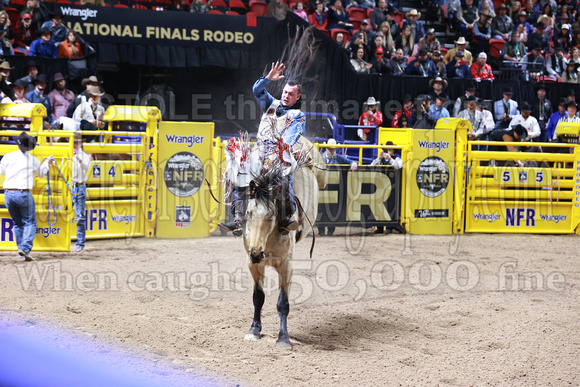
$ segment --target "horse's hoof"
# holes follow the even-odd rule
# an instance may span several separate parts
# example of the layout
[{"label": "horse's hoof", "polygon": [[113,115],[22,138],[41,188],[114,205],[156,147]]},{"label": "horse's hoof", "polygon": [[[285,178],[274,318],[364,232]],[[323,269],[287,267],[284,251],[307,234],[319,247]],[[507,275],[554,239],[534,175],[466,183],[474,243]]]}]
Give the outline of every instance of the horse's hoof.
[{"label": "horse's hoof", "polygon": [[251,341],[256,341],[260,340],[260,334],[256,334],[250,331],[251,332],[246,333],[244,340]]},{"label": "horse's hoof", "polygon": [[276,341],[276,346],[278,349],[291,350],[292,350],[292,345],[289,340],[285,340],[280,339]]}]

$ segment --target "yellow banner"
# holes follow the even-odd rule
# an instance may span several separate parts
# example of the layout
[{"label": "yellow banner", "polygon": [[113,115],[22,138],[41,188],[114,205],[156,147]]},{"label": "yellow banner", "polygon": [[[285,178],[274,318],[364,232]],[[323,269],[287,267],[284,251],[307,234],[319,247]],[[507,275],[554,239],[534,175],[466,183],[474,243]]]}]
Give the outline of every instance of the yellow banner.
[{"label": "yellow banner", "polygon": [[158,201],[157,210],[157,236],[163,238],[181,238],[204,237],[209,236],[210,222],[209,216],[210,208],[210,198],[208,186],[205,182],[206,174],[210,174],[211,152],[213,143],[214,123],[162,122],[160,126],[159,137]]}]

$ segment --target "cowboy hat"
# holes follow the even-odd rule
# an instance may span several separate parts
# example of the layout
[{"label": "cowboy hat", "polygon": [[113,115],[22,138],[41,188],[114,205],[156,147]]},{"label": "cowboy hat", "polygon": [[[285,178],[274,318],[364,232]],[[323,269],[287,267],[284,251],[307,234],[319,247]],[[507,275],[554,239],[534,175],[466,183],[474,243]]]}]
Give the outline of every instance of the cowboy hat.
[{"label": "cowboy hat", "polygon": [[7,61],[3,61],[0,65],[0,70],[14,70],[12,69],[14,68],[10,67],[10,63]]},{"label": "cowboy hat", "polygon": [[376,106],[376,110],[380,110],[380,101],[375,101],[377,100],[373,97],[369,97],[363,104],[363,111],[365,111],[365,113],[368,109],[368,106]]},{"label": "cowboy hat", "polygon": [[548,90],[547,86],[543,83],[539,83],[534,86],[534,91],[536,92],[540,89],[544,89],[545,91],[549,91]]},{"label": "cowboy hat", "polygon": [[408,19],[410,15],[411,16],[418,16],[416,17],[421,18],[421,12],[419,12],[415,9],[410,10],[412,11],[407,12],[405,17]]},{"label": "cowboy hat", "polygon": [[459,40],[457,40],[453,42],[457,45],[467,45],[468,43],[463,36],[458,39]]},{"label": "cowboy hat", "polygon": [[329,145],[336,145],[337,143],[335,139],[334,138],[330,138],[328,139],[326,144]]},{"label": "cowboy hat", "polygon": [[22,132],[15,140],[20,149],[26,151],[30,151],[34,149],[36,145],[36,141],[34,137],[29,136],[26,132]]},{"label": "cowboy hat", "polygon": [[518,13],[516,17],[519,18],[521,16],[525,16],[527,17],[528,15],[526,11],[524,10],[523,10],[519,12]]},{"label": "cowboy hat", "polygon": [[53,82],[58,82],[58,81],[66,79],[66,77],[61,74],[63,73],[57,72],[58,73],[54,74]]},{"label": "cowboy hat", "polygon": [[531,112],[532,110],[532,109],[529,103],[525,102],[523,102],[520,110],[523,112]]},{"label": "cowboy hat", "polygon": [[479,14],[480,16],[484,15],[488,17],[492,17],[492,15],[490,11],[491,10],[486,9],[479,12]]},{"label": "cowboy hat", "polygon": [[16,87],[21,87],[26,88],[28,87],[28,83],[21,79],[19,79],[9,85],[13,88]]},{"label": "cowboy hat", "polygon": [[101,83],[97,78],[97,77],[93,75],[87,78],[84,78],[81,83],[83,85],[81,86],[85,86],[87,83],[92,82],[90,83],[95,83],[100,85]]},{"label": "cowboy hat", "polygon": [[578,105],[576,101],[572,100],[573,101],[568,102],[566,107],[568,108],[568,107],[572,106],[576,107],[577,110],[578,106]]},{"label": "cowboy hat", "polygon": [[528,132],[526,128],[520,124],[518,124],[513,128],[515,133],[519,136],[519,138],[523,141],[527,139]]},{"label": "cowboy hat", "polygon": [[38,74],[36,78],[31,81],[35,84],[38,82],[47,82],[47,79],[45,75],[43,74]]},{"label": "cowboy hat", "polygon": [[89,87],[87,90],[87,94],[90,96],[102,96],[104,93],[99,90],[101,89],[97,86],[89,86]]},{"label": "cowboy hat", "polygon": [[429,85],[431,87],[433,87],[433,84],[436,82],[441,82],[443,85],[444,90],[446,87],[447,89],[448,84],[446,80],[441,78],[442,77],[437,77],[435,78],[430,80]]}]

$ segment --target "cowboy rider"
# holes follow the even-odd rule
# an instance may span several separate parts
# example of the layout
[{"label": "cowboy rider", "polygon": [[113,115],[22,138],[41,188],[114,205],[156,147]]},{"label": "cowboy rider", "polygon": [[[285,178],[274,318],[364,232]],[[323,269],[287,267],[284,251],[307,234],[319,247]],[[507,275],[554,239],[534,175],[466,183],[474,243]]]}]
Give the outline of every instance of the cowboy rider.
[{"label": "cowboy rider", "polygon": [[[273,63],[268,75],[257,80],[253,87],[253,93],[263,112],[258,131],[258,143],[262,157],[270,149],[276,145],[276,138],[282,138],[284,143],[291,148],[305,131],[305,115],[300,110],[298,105],[301,97],[301,85],[294,81],[288,81],[284,87],[280,100],[276,99],[269,94],[265,87],[271,82],[275,82],[284,78],[283,72],[286,67],[282,62]],[[227,223],[221,223],[217,225],[224,231],[232,231],[234,235],[238,236],[242,234],[242,206],[246,188],[234,186],[231,211],[234,216],[234,221]],[[291,218],[296,209],[296,201],[293,190],[293,176],[289,173],[289,188],[288,197],[292,210],[280,223],[280,232],[285,235],[291,230],[298,230],[298,223]]]}]

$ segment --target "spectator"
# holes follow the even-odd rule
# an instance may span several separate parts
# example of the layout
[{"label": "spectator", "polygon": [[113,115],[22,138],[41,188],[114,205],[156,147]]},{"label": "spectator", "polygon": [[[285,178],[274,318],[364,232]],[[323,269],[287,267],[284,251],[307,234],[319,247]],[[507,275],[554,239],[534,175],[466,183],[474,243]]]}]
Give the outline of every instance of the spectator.
[{"label": "spectator", "polygon": [[[359,119],[358,126],[373,126],[380,127],[383,123],[383,117],[382,113],[379,108],[380,104],[374,97],[369,97],[365,103],[363,103],[363,112]],[[362,128],[357,130],[357,133],[360,139],[364,141],[371,141],[372,139],[370,135],[372,134],[372,129],[367,128],[363,129]],[[376,136],[376,132],[373,134]]]},{"label": "spectator", "polygon": [[100,102],[100,98],[104,93],[101,92],[98,86],[89,86],[86,91],[88,98],[75,109],[73,116],[73,120],[79,124],[80,130],[96,130],[103,129],[105,126],[103,119],[105,113],[105,109]]},{"label": "spectator", "polygon": [[406,13],[406,19],[403,25],[403,30],[407,26],[411,27],[413,38],[415,42],[418,42],[425,34],[423,23],[419,20],[421,17],[421,12],[419,12],[415,9],[413,9]]},{"label": "spectator", "polygon": [[425,37],[421,38],[418,44],[416,44],[414,49],[413,56],[416,56],[417,52],[421,49],[425,49],[428,53],[429,57],[432,57],[432,53],[436,50],[440,50],[440,41],[436,38],[434,28],[428,29]]},{"label": "spectator", "polygon": [[286,19],[286,16],[289,10],[289,5],[283,1],[285,0],[271,0],[268,5],[267,8],[266,16],[275,18],[278,20],[282,21]]},{"label": "spectator", "polygon": [[566,96],[567,102],[575,101],[576,100],[575,93],[574,89],[570,89]]},{"label": "spectator", "polygon": [[498,15],[494,18],[493,18],[491,26],[492,30],[492,34],[493,38],[498,39],[502,39],[507,41],[510,33],[514,30],[514,24],[511,18],[507,15],[508,7],[504,4],[500,4],[498,11]]},{"label": "spectator", "polygon": [[447,94],[441,93],[443,94],[438,95],[435,100],[435,104],[430,106],[428,115],[431,121],[435,126],[439,119],[445,118],[449,118],[450,116],[449,112],[444,106],[448,99]]},{"label": "spectator", "polygon": [[433,90],[428,94],[430,98],[431,101],[435,101],[436,97],[440,95],[444,94],[444,89],[446,89],[448,85],[447,81],[446,80],[439,77],[430,80],[429,85]]},{"label": "spectator", "polygon": [[469,139],[474,139],[478,137],[475,133],[482,133],[483,121],[483,115],[477,108],[477,99],[473,94],[466,99],[467,109],[460,111],[457,117],[469,121],[472,127],[472,131],[468,135]]},{"label": "spectator", "polygon": [[106,6],[105,0],[80,0],[81,5],[99,6],[103,7]]},{"label": "spectator", "polygon": [[561,118],[558,122],[558,123],[565,122],[572,123],[576,123],[580,122],[580,118],[578,116],[577,118],[578,105],[575,101],[571,101],[567,103],[567,115]]},{"label": "spectator", "polygon": [[78,40],[78,36],[76,32],[72,30],[68,32],[66,39],[59,45],[58,50],[58,58],[78,58],[83,57],[83,53],[82,48]]},{"label": "spectator", "polygon": [[68,30],[62,23],[63,17],[62,13],[57,6],[57,9],[53,14],[51,20],[44,23],[41,28],[47,28],[51,30],[52,34],[52,40],[57,46],[66,39]]},{"label": "spectator", "polygon": [[484,1],[480,2],[479,9],[479,13],[481,16],[481,12],[485,11],[489,12],[490,18],[490,19],[496,16],[495,13],[493,3],[489,0],[482,0]]},{"label": "spectator", "polygon": [[10,83],[8,81],[10,78],[10,74],[11,72],[14,68],[11,67],[8,61],[3,61],[0,65],[0,69],[1,79],[5,81],[6,83]]},{"label": "spectator", "polygon": [[505,64],[508,68],[512,68],[516,66],[526,54],[526,49],[524,45],[520,42],[520,35],[518,32],[514,31],[511,35],[509,42],[505,46],[500,55]]},{"label": "spectator", "polygon": [[380,31],[377,34],[377,36],[383,36],[383,42],[389,52],[394,52],[395,48],[394,41],[391,32],[391,28],[388,22],[383,22],[380,27]]},{"label": "spectator", "polygon": [[515,115],[510,122],[509,127],[514,127],[520,125],[527,129],[527,138],[532,139],[540,136],[541,131],[538,122],[535,117],[531,116],[532,108],[527,102],[523,102],[521,109],[521,115]]},{"label": "spectator", "polygon": [[26,90],[27,84],[23,81],[19,79],[10,85],[14,94],[15,98],[13,101],[10,97],[4,97],[0,103],[11,103],[15,102],[24,103],[30,103],[26,98]]},{"label": "spectator", "polygon": [[471,72],[470,68],[468,64],[464,59],[464,52],[459,50],[456,54],[455,59],[447,64],[447,76],[450,78],[454,78],[471,79]]},{"label": "spectator", "polygon": [[415,43],[411,28],[412,27],[408,25],[403,28],[403,33],[399,36],[395,42],[395,49],[402,49],[405,57],[409,57],[412,55]]},{"label": "spectator", "polygon": [[546,70],[549,75],[555,78],[560,82],[563,72],[566,68],[566,61],[563,50],[562,46],[557,42],[554,46],[555,54],[547,56]]},{"label": "spectator", "polygon": [[[364,41],[367,46],[367,47],[370,51],[370,49],[371,42],[373,42],[376,35],[373,31],[370,30],[369,21],[366,19],[361,22],[361,26],[357,34],[363,34],[364,36]],[[352,39],[351,38],[351,43],[354,41],[355,37],[354,35]]]},{"label": "spectator", "polygon": [[1,10],[0,13],[0,29],[4,29],[6,31],[5,35],[6,39],[11,40],[15,39],[14,38],[14,32],[11,25],[11,21],[8,14],[5,10]]},{"label": "spectator", "polygon": [[533,102],[532,107],[532,116],[536,118],[538,122],[540,128],[540,132],[539,141],[543,142],[547,141],[546,128],[549,118],[553,111],[551,103],[546,97],[546,88],[545,84],[541,83],[534,88],[537,94],[537,99]]},{"label": "spectator", "polygon": [[15,41],[13,46],[18,48],[22,48],[21,53],[25,54],[34,40],[36,40],[37,36],[36,32],[37,30],[34,26],[32,22],[32,18],[30,14],[26,13],[22,15],[21,21],[15,29]]},{"label": "spectator", "polygon": [[189,12],[192,13],[205,14],[209,13],[209,8],[207,4],[205,4],[203,0],[195,0],[190,3],[190,5]]},{"label": "spectator", "polygon": [[514,116],[519,115],[518,107],[518,103],[510,98],[514,95],[512,87],[506,87],[503,91],[503,98],[495,102],[494,107],[496,125],[496,129],[500,128],[506,129]]},{"label": "spectator", "polygon": [[522,5],[520,1],[517,1],[511,2],[511,0],[507,0],[509,1],[505,3],[507,4],[511,3],[511,6],[507,7],[509,8],[508,16],[515,22],[517,20],[517,16],[522,10]]},{"label": "spectator", "polygon": [[401,29],[399,25],[396,21],[395,18],[395,13],[394,8],[393,10],[392,7],[387,9],[386,17],[385,21],[389,24],[392,38],[395,40],[399,37],[401,33]]},{"label": "spectator", "polygon": [[[377,34],[372,44],[371,45],[371,52],[376,52],[377,47],[378,48],[382,48],[383,50],[383,57],[387,59],[385,60],[390,60],[392,54],[391,53],[393,50],[392,40],[391,39],[390,44],[385,44],[384,41],[384,37],[381,32],[378,34]],[[389,37],[390,39],[390,34]]]},{"label": "spectator", "polygon": [[477,61],[472,64],[471,69],[471,74],[473,79],[482,79],[493,80],[494,78],[491,66],[486,63],[487,59],[487,54],[484,52],[479,53]]},{"label": "spectator", "polygon": [[403,100],[402,109],[397,111],[393,116],[392,125],[393,128],[403,128],[408,127],[412,128],[417,118],[416,111],[412,98],[409,94],[404,94],[402,100]]},{"label": "spectator", "polygon": [[73,197],[75,214],[77,226],[77,238],[75,252],[79,253],[83,250],[86,242],[86,216],[85,207],[87,192],[86,184],[87,178],[87,170],[90,168],[92,157],[91,155],[85,153],[82,148],[83,142],[81,134],[77,132],[74,136],[74,143],[72,165],[72,177],[74,188],[77,194]]},{"label": "spectator", "polygon": [[410,62],[405,71],[407,75],[412,75],[426,77],[435,77],[437,74],[437,70],[434,63],[428,58],[428,54],[426,50],[421,49],[418,54],[418,58]]},{"label": "spectator", "polygon": [[435,50],[431,59],[433,63],[434,63],[437,70],[437,77],[445,78],[447,75],[446,67],[443,61],[440,50]]},{"label": "spectator", "polygon": [[384,58],[384,51],[382,47],[378,47],[375,51],[375,54],[370,63],[372,66],[370,70],[371,73],[387,74],[391,73],[390,61]]},{"label": "spectator", "polygon": [[[322,157],[326,165],[339,165],[343,164],[346,165],[350,165],[352,171],[357,171],[357,163],[353,161],[342,155],[336,153],[337,148],[333,147],[332,148],[328,147],[325,151],[322,152]],[[325,227],[318,226],[319,236],[325,236]],[[335,227],[329,226],[327,235],[332,236],[335,230]],[[336,145],[336,139],[330,138],[327,142],[328,145]]]},{"label": "spectator", "polygon": [[352,66],[357,73],[364,74],[369,74],[372,66],[371,64],[363,60],[365,52],[363,48],[364,47],[359,47],[356,52],[356,56],[350,60]]},{"label": "spectator", "polygon": [[333,8],[329,9],[327,17],[328,17],[328,29],[330,30],[336,28],[344,29],[350,31],[352,27],[348,14],[343,7],[342,0],[336,0]]},{"label": "spectator", "polygon": [[45,7],[41,7],[39,0],[28,0],[25,8],[21,13],[21,18],[26,14],[31,15],[35,30],[39,31],[41,28],[43,23],[50,19]]},{"label": "spectator", "polygon": [[567,115],[567,102],[566,98],[561,98],[558,106],[558,110],[556,112],[552,113],[549,119],[548,124],[546,128],[546,133],[547,141],[552,141],[557,139],[555,132],[557,125],[561,119]]},{"label": "spectator", "polygon": [[461,36],[467,37],[468,35],[474,27],[474,25],[479,19],[478,9],[473,3],[475,2],[472,0],[464,0],[464,2],[459,9],[457,17],[459,24],[459,31]]},{"label": "spectator", "polygon": [[467,101],[470,96],[475,96],[476,92],[476,88],[473,83],[471,83],[465,87],[465,95],[458,98],[457,98],[454,104],[453,111],[453,117],[457,117],[460,111],[467,109]]},{"label": "spectator", "polygon": [[47,80],[44,74],[39,74],[33,81],[34,86],[35,84],[35,89],[27,93],[26,98],[32,103],[39,103],[45,106],[47,113],[46,117],[43,118],[45,128],[50,128],[50,119],[52,112],[50,100],[45,93],[47,82]]},{"label": "spectator", "polygon": [[381,151],[378,157],[371,162],[371,165],[389,165],[394,167],[394,169],[401,169],[403,165],[402,159],[400,157],[393,148],[389,148],[387,147],[395,144],[391,141],[387,141],[385,144],[386,148]]},{"label": "spectator", "polygon": [[340,46],[346,50],[349,50],[350,46],[350,42],[349,41],[344,39],[344,34],[341,32],[340,32],[335,35],[335,42]]},{"label": "spectator", "polygon": [[0,44],[1,50],[0,54],[5,57],[8,56],[12,56],[14,55],[14,51],[12,45],[9,40],[5,37],[6,33],[6,30],[2,29],[0,29]]},{"label": "spectator", "polygon": [[544,23],[540,22],[537,25],[536,30],[533,34],[528,37],[527,45],[528,49],[533,49],[533,47],[540,47],[540,51],[546,52],[550,52],[550,42],[548,38],[544,34],[545,27]]},{"label": "spectator", "polygon": [[479,19],[474,25],[473,31],[474,35],[474,40],[477,45],[477,53],[482,52],[489,51],[489,41],[491,38],[491,13],[487,10],[482,10],[479,15]]},{"label": "spectator", "polygon": [[96,76],[91,76],[82,80],[81,85],[86,89],[76,96],[74,100],[69,106],[66,113],[67,117],[72,118],[75,110],[82,103],[87,101],[88,97],[88,89],[93,86],[98,87],[102,84],[98,80]]},{"label": "spectator", "polygon": [[525,32],[528,36],[532,34],[534,31],[533,27],[531,25],[527,20],[528,16],[527,11],[523,10],[518,13],[516,18],[515,21],[515,26],[516,30],[519,25],[523,25]]},{"label": "spectator", "polygon": [[324,10],[324,3],[320,0],[316,2],[316,10],[313,15],[313,18],[312,18],[314,26],[319,29],[327,29],[328,23],[328,21],[326,13]]},{"label": "spectator", "polygon": [[24,69],[24,71],[28,74],[20,79],[24,82],[25,82],[27,86],[26,87],[28,91],[32,91],[34,88],[33,81],[37,76],[39,72],[36,62],[34,60],[30,60],[26,62]]},{"label": "spectator", "polygon": [[[472,140],[489,141],[489,135],[495,126],[492,113],[486,109],[485,103],[483,99],[478,99],[477,104],[477,110],[482,113],[482,124],[479,131],[475,132],[475,131],[468,133],[468,138]],[[488,149],[487,145],[479,146],[479,150],[485,151]]]},{"label": "spectator", "polygon": [[567,10],[567,6],[563,5],[562,8],[562,13],[561,13],[556,16],[554,29],[557,31],[561,29],[564,24],[569,24],[572,19],[573,21],[573,17],[569,14]]},{"label": "spectator", "polygon": [[536,82],[540,76],[544,75],[545,62],[544,58],[541,54],[541,47],[537,45],[533,47],[533,48],[531,53],[525,56],[522,62],[522,68],[524,71],[525,80],[527,81],[531,80]]},{"label": "spectator", "polygon": [[571,52],[571,56],[568,61],[568,63],[572,62],[573,63],[580,64],[580,48],[576,47],[574,47]]},{"label": "spectator", "polygon": [[570,28],[571,28],[569,24],[563,24],[561,30],[561,32],[556,35],[553,40],[555,44],[559,44],[566,52],[570,51],[570,50],[572,46],[572,40],[570,34]]},{"label": "spectator", "polygon": [[29,56],[36,56],[50,58],[57,58],[57,49],[55,45],[51,41],[51,33],[50,29],[44,28],[39,31],[40,38],[31,43],[30,49],[28,53]]},{"label": "spectator", "polygon": [[301,2],[297,2],[294,9],[293,8],[293,13],[295,14],[304,20],[308,22],[308,17],[307,13],[304,9],[304,4]]},{"label": "spectator", "polygon": [[429,113],[431,106],[431,96],[427,94],[417,99],[420,104],[420,115],[417,119],[413,128],[422,129],[430,129],[434,128],[435,123],[431,119]]},{"label": "spectator", "polygon": [[61,117],[66,116],[66,112],[71,103],[74,101],[75,97],[74,93],[66,88],[66,78],[60,73],[56,73],[53,80],[55,87],[48,95],[50,100],[53,113],[51,118],[52,118],[51,126],[54,127],[58,125],[56,123]]},{"label": "spectator", "polygon": [[358,32],[354,37],[355,38],[350,46],[351,53],[351,57],[356,57],[356,54],[359,48],[361,48],[365,51],[362,59],[367,62],[371,61],[370,60],[370,49],[367,41],[366,40],[366,35],[362,32]]},{"label": "spectator", "polygon": [[448,51],[443,60],[446,65],[454,59],[458,51],[463,51],[464,55],[464,59],[470,66],[472,63],[472,56],[471,52],[466,49],[467,45],[467,42],[464,37],[460,37],[456,42],[455,40],[456,47]]},{"label": "spectator", "polygon": [[395,52],[395,57],[391,61],[391,65],[392,73],[394,76],[398,76],[406,74],[406,68],[408,64],[404,57],[404,54],[402,49],[397,49]]},{"label": "spectator", "polygon": [[567,68],[564,72],[562,76],[562,82],[567,83],[580,83],[579,78],[578,70],[580,66],[580,64],[571,61],[567,64]]},{"label": "spectator", "polygon": [[520,36],[520,42],[521,42],[525,45],[526,45],[528,40],[528,36],[527,32],[526,32],[523,24],[521,24],[516,27],[516,32],[518,32]]},{"label": "spectator", "polygon": [[[518,126],[507,129],[497,129],[493,130],[490,134],[490,141],[507,142],[516,142],[525,141],[527,138],[527,133],[526,129],[521,125],[516,125]],[[511,152],[517,152],[518,150],[516,146],[512,145],[504,146],[489,146],[490,151],[503,151],[507,150]],[[524,165],[520,160],[514,162],[520,167],[523,167]],[[495,166],[494,160],[492,160],[491,166]]]},{"label": "spectator", "polygon": [[447,33],[449,34],[452,28],[456,28],[457,21],[457,17],[461,4],[460,0],[447,0],[446,5],[447,15],[448,19],[447,28]]},{"label": "spectator", "polygon": [[371,12],[370,17],[371,26],[374,31],[378,31],[381,24],[386,21],[387,5],[386,0],[379,0],[375,9]]},{"label": "spectator", "polygon": [[539,7],[536,2],[537,1],[526,1],[525,10],[528,16],[527,22],[531,25],[535,24],[540,14]]}]

